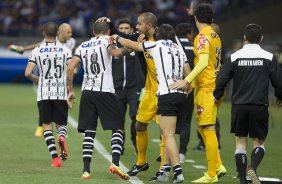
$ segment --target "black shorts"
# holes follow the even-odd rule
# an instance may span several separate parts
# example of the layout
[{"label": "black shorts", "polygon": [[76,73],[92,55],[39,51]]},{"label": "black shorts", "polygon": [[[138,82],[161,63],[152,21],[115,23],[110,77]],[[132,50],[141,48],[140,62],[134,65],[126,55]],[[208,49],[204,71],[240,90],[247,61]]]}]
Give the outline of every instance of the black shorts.
[{"label": "black shorts", "polygon": [[185,126],[191,127],[191,123],[194,107],[194,97],[193,92],[187,96],[185,100],[185,102],[183,106],[180,110],[179,114],[177,115],[177,119],[176,134],[179,134],[181,129]]},{"label": "black shorts", "polygon": [[123,126],[122,117],[119,108],[117,100],[115,94],[107,92],[100,92],[87,90],[83,90],[82,93],[80,103],[79,117],[78,130],[79,132],[83,132],[86,130],[96,130],[98,117],[100,119],[102,126],[104,130],[109,130],[124,129],[124,124]]},{"label": "black shorts", "polygon": [[67,125],[68,111],[68,105],[66,100],[43,100],[37,102],[39,113],[39,121],[45,124],[47,123],[54,122],[59,125]]},{"label": "black shorts", "polygon": [[158,115],[167,116],[177,116],[180,112],[184,105],[185,104],[186,94],[180,93],[172,93],[168,94],[162,95],[158,97],[158,108],[157,113]]},{"label": "black shorts", "polygon": [[231,133],[235,133],[235,136],[246,137],[249,135],[250,138],[257,138],[262,139],[262,140],[266,138],[268,133],[268,120],[269,116],[268,111],[268,107],[263,105],[232,105],[231,121]]}]

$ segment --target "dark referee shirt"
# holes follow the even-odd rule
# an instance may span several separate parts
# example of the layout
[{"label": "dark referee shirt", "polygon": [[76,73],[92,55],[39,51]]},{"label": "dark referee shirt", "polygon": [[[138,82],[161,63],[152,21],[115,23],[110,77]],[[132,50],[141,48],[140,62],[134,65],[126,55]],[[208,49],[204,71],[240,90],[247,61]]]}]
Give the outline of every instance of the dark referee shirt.
[{"label": "dark referee shirt", "polygon": [[112,68],[113,79],[115,90],[120,90],[135,89],[139,90],[144,87],[145,81],[145,77],[141,69],[140,63],[138,57],[137,57],[135,52],[126,55],[122,57],[113,57]]},{"label": "dark referee shirt", "polygon": [[188,63],[189,64],[191,69],[195,68],[194,67],[194,61],[195,55],[193,51],[193,43],[189,41],[187,37],[185,36],[179,35],[177,36],[180,43],[186,55]]},{"label": "dark referee shirt", "polygon": [[243,48],[239,50],[230,56],[225,64],[221,68],[217,76],[216,81],[216,88],[214,91],[214,97],[219,100],[224,94],[224,90],[227,84],[232,77],[234,79],[233,83],[232,102],[234,104],[266,105],[268,105],[268,98],[269,80],[270,80],[275,90],[275,96],[280,100],[282,100],[282,71],[275,58],[273,54],[264,50],[257,44],[246,44]]}]

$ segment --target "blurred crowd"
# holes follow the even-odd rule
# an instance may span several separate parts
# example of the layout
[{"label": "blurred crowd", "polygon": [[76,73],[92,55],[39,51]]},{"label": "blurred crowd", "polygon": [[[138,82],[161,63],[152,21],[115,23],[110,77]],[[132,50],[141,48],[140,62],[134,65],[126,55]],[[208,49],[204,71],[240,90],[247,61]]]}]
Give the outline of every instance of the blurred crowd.
[{"label": "blurred crowd", "polygon": [[85,0],[81,1],[73,0],[0,0],[0,36],[41,36],[42,25],[49,21],[54,21],[58,24],[65,22],[70,23],[73,28],[73,33],[75,37],[85,37],[89,35],[91,28],[91,22],[96,19],[102,16],[106,16],[115,20],[126,17],[135,22],[139,13],[146,11],[150,11],[156,14],[158,18],[159,24],[164,23],[175,25],[181,22],[185,22],[189,21],[189,16],[186,15],[193,13],[193,6],[197,5],[200,2],[211,2],[217,16],[221,15],[228,11],[235,10],[240,7],[251,5],[258,2],[267,1],[265,0]]}]

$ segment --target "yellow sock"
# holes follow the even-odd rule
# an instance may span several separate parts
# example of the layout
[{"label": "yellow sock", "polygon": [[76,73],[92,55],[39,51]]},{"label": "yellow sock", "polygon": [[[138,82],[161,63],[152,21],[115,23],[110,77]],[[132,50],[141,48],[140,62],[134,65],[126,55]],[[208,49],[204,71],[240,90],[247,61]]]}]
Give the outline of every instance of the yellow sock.
[{"label": "yellow sock", "polygon": [[216,163],[218,151],[218,142],[216,136],[215,130],[205,129],[203,129],[202,132],[205,142],[206,154],[206,158],[208,162],[208,175],[211,177],[215,177],[216,175]]},{"label": "yellow sock", "polygon": [[222,164],[221,156],[220,155],[219,151],[218,149],[216,160],[216,168],[219,168]]},{"label": "yellow sock", "polygon": [[137,132],[136,139],[136,144],[138,153],[137,164],[138,165],[144,165],[146,162],[146,153],[148,142],[148,132],[147,130],[143,132]]},{"label": "yellow sock", "polygon": [[164,141],[164,137],[165,136],[161,135],[161,139],[160,150],[161,159],[160,170],[162,166],[163,165],[165,160],[164,161],[165,155],[165,146],[164,148],[165,144]]}]

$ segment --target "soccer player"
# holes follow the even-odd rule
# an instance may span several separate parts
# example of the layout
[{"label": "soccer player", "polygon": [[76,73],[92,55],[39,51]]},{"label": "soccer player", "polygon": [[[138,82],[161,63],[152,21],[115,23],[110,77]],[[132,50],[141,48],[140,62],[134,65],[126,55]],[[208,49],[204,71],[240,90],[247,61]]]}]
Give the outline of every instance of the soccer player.
[{"label": "soccer player", "polygon": [[183,75],[186,76],[190,72],[190,68],[188,64],[184,65],[187,60],[186,56],[182,49],[175,42],[175,33],[173,28],[167,24],[162,24],[157,31],[157,41],[149,41],[141,43],[131,41],[131,40],[122,38],[116,34],[112,36],[115,40],[124,46],[133,50],[141,52],[150,52],[154,60],[157,73],[158,85],[158,89],[157,93],[158,99],[158,108],[157,112],[159,119],[161,129],[164,137],[166,154],[163,166],[159,174],[154,181],[160,181],[164,182],[168,180],[170,165],[172,165],[174,174],[173,183],[179,183],[184,181],[184,178],[182,174],[182,169],[179,162],[179,155],[177,146],[174,137],[176,128],[177,116],[181,111],[185,103],[186,95],[183,91],[176,90],[172,90],[168,87],[175,79],[183,79]]},{"label": "soccer player", "polygon": [[[235,154],[235,160],[240,179],[240,184],[247,184],[246,177],[246,170],[253,184],[260,184],[256,171],[264,156],[265,150],[264,143],[268,133],[268,107],[269,103],[268,98],[269,80],[270,80],[275,90],[275,95],[277,98],[277,104],[281,106],[282,102],[282,71],[274,55],[273,54],[262,49],[259,44],[261,43],[263,38],[261,26],[254,24],[250,24],[245,27],[244,34],[245,45],[239,50],[231,55],[223,66],[218,74],[216,81],[216,88],[214,91],[215,102],[217,103],[224,94],[225,87],[233,77],[232,107],[231,118],[231,133],[235,134],[236,147]],[[251,161],[247,170],[247,155],[248,135],[253,141],[253,149],[251,155]]]},{"label": "soccer player", "polygon": [[[146,71],[146,78],[144,92],[140,102],[136,119],[136,134],[137,158],[137,162],[133,165],[132,169],[128,171],[128,176],[136,176],[139,172],[148,170],[149,166],[147,162],[147,154],[146,154],[148,143],[148,132],[147,128],[150,123],[157,118],[157,99],[156,95],[157,89],[157,83],[156,70],[154,62],[152,56],[149,52],[139,52],[138,55],[143,70]],[[144,12],[138,16],[137,24],[136,29],[138,31],[130,35],[119,32],[115,30],[114,26],[111,26],[111,34],[117,34],[125,38],[135,41],[144,39],[144,34],[145,36],[145,40],[150,41],[155,41],[154,35],[156,31],[157,27],[157,17],[153,13],[149,12]],[[161,154],[164,154],[164,143],[162,140],[161,149]],[[106,18],[101,18],[96,21],[104,21],[105,19],[109,22],[111,21]]]},{"label": "soccer player", "polygon": [[[60,25],[57,33],[56,41],[61,43],[68,48],[71,52],[72,53],[74,52],[75,44],[75,40],[76,39],[72,38],[72,29],[70,25],[66,23],[64,23]],[[25,46],[15,45],[10,45],[8,48],[12,51],[22,54],[26,51],[31,50],[32,50],[42,43],[35,43],[30,45],[23,47]],[[44,136],[43,135],[43,129],[42,122],[38,122],[38,125],[35,132],[35,136],[40,137]],[[34,71],[35,74],[38,73],[38,68],[36,67]],[[77,73],[79,67],[76,70]]]},{"label": "soccer player", "polygon": [[[52,157],[52,167],[61,167],[61,162],[58,156],[55,143],[55,139],[53,135],[52,122],[55,122],[59,135],[58,143],[60,150],[60,156],[62,160],[66,160],[68,157],[68,152],[65,138],[67,134],[67,126],[68,106],[67,99],[66,76],[67,63],[71,60],[71,53],[67,47],[56,41],[56,38],[58,27],[54,22],[49,22],[44,25],[44,41],[39,44],[35,49],[33,49],[26,68],[25,75],[28,79],[32,80],[34,83],[38,83],[37,98],[40,122],[43,123],[45,141]],[[39,77],[32,74],[32,71],[37,65],[40,73]]]},{"label": "soccer player", "polygon": [[112,163],[109,168],[109,171],[120,176],[123,179],[128,180],[129,176],[119,168],[119,162],[124,140],[124,135],[123,131],[124,127],[117,99],[115,95],[112,73],[112,56],[120,57],[128,53],[127,48],[116,48],[112,39],[108,36],[110,33],[110,28],[108,23],[104,22],[95,22],[93,32],[95,36],[88,41],[84,42],[77,48],[69,66],[67,73],[69,94],[68,98],[70,102],[74,100],[73,85],[72,83],[73,79],[73,72],[76,66],[82,61],[84,72],[84,77],[82,87],[82,91],[80,103],[78,131],[85,133],[82,146],[83,158],[83,163],[84,165],[82,179],[90,179],[90,165],[94,148],[94,139],[96,135],[96,130],[99,117],[104,130],[112,130],[111,146],[112,150]]},{"label": "soccer player", "polygon": [[[145,86],[145,78],[144,74],[141,69],[140,63],[137,56],[136,58],[136,52],[132,52],[122,57],[113,57],[112,68],[113,66],[113,78],[116,96],[118,100],[121,109],[121,113],[123,118],[123,122],[125,123],[125,117],[126,113],[127,105],[129,105],[129,115],[131,119],[131,140],[136,154],[137,154],[136,141],[136,131],[135,126],[136,120],[136,116],[139,103],[139,97],[141,89]],[[132,34],[134,30],[133,24],[130,20],[126,19],[120,19],[118,25],[118,30],[126,34]],[[124,151],[124,146],[123,148],[122,154]],[[119,45],[118,43],[118,47],[122,47]]]},{"label": "soccer player", "polygon": [[170,85],[171,89],[175,89],[186,88],[190,86],[193,81],[194,88],[194,99],[196,118],[198,129],[202,136],[206,147],[206,158],[208,162],[208,171],[204,175],[204,176],[191,182],[196,183],[213,183],[218,182],[218,178],[227,172],[225,168],[222,164],[218,148],[218,142],[215,131],[215,126],[217,110],[217,105],[213,101],[213,91],[215,87],[216,72],[220,69],[220,60],[221,42],[217,33],[212,29],[211,25],[213,18],[213,11],[210,4],[199,4],[195,11],[195,20],[199,32],[194,41],[194,52],[196,55],[194,62],[195,66],[191,73],[183,80],[178,80],[173,84]]}]

